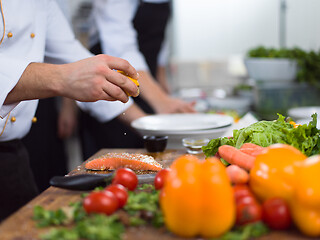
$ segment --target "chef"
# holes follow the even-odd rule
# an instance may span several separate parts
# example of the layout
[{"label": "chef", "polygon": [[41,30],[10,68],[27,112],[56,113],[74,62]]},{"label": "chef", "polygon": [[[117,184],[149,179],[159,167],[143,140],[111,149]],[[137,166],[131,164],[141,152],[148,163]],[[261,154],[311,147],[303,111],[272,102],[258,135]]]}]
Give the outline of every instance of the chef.
[{"label": "chef", "polygon": [[[138,75],[135,69],[125,60],[107,55],[92,56],[75,38],[66,20],[54,0],[0,0],[1,13],[0,28],[0,153],[0,180],[1,186],[0,209],[0,221],[6,217],[37,195],[37,191],[29,164],[28,155],[20,139],[26,135],[32,123],[39,98],[45,98],[55,96],[62,96],[77,100],[80,107],[102,121],[106,121],[118,116],[126,122],[144,115],[128,98],[126,92],[135,97],[139,94],[137,86],[125,76],[112,69],[118,69],[137,79]],[[119,113],[126,112],[125,117]],[[51,64],[43,63],[49,60]],[[41,136],[45,142],[45,136]]]},{"label": "chef", "polygon": [[[170,14],[170,0],[94,0],[92,15],[94,22],[90,35],[90,41],[91,51],[96,54],[103,53],[123,58],[131,62],[138,71],[140,76],[139,80],[141,83],[141,96],[133,100],[147,113],[186,113],[195,112],[193,104],[174,98],[169,95],[166,80],[157,77],[157,69],[165,63],[168,53],[168,46],[164,43],[166,28]],[[125,126],[116,119],[106,123],[101,123],[83,113],[81,117],[82,123],[80,130],[83,137],[81,137],[82,141],[85,159],[90,156],[99,149],[103,147],[113,147],[138,148],[143,146],[141,137],[133,131]],[[107,137],[105,134],[109,132],[113,133]],[[87,136],[91,136],[91,140]]]}]

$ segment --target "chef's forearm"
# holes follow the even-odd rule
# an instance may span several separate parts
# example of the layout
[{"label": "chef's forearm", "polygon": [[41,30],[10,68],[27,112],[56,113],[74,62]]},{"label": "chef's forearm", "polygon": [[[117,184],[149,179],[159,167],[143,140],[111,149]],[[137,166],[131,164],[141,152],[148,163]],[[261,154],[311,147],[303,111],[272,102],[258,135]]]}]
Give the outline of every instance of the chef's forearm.
[{"label": "chef's forearm", "polygon": [[144,71],[138,71],[140,78],[139,76],[140,88],[140,93],[143,99],[147,101],[154,109],[156,109],[159,102],[163,101],[168,98],[167,94],[165,92],[149,73]]},{"label": "chef's forearm", "polygon": [[4,104],[9,104],[25,100],[30,100],[35,99],[46,98],[59,95],[60,83],[57,79],[61,79],[60,69],[59,65],[48,64],[42,63],[30,63],[24,71],[15,87],[11,90],[6,99]]}]

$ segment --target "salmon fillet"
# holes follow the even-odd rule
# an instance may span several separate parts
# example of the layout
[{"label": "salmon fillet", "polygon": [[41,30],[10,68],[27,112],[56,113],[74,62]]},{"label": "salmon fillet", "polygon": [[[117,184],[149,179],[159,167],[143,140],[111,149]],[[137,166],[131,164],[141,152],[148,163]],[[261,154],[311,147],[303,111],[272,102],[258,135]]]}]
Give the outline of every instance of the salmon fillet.
[{"label": "salmon fillet", "polygon": [[118,153],[108,153],[86,163],[85,168],[89,170],[112,170],[125,167],[129,168],[133,170],[145,170],[160,171],[162,168],[161,164],[155,161],[155,159],[151,156],[140,154]]}]

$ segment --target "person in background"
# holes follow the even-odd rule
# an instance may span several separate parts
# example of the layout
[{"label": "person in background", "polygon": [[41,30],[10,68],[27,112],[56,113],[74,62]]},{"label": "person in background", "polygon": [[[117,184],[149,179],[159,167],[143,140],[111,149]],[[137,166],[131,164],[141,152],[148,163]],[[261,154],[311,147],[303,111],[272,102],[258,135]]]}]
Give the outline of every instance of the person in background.
[{"label": "person in background", "polygon": [[[129,78],[113,70],[121,70],[133,78],[138,79],[138,73],[129,62],[120,58],[104,55],[94,56],[76,40],[63,14],[54,0],[32,0],[24,1],[16,0],[4,1],[0,0],[1,17],[0,30],[2,37],[0,35],[0,177],[1,187],[0,210],[0,222],[39,193],[37,189],[30,167],[28,154],[24,145],[21,140],[29,132],[39,99],[59,96],[76,100],[78,105],[81,109],[99,117],[101,121],[108,121],[116,117],[128,123],[137,118],[145,115],[140,109],[136,107],[128,97],[127,93],[136,97],[139,93],[138,87]],[[41,134],[42,141],[46,141],[46,136]]]},{"label": "person in background", "polygon": [[[195,113],[194,103],[188,103],[176,98],[170,97],[168,85],[164,76],[164,60],[168,54],[168,46],[164,43],[166,29],[170,14],[170,2],[167,0],[148,0],[143,1],[137,0],[93,0],[93,6],[92,13],[94,29],[90,34],[89,46],[94,54],[105,53],[120,57],[129,60],[139,72],[141,85],[141,95],[134,99],[135,103],[145,112],[149,114],[158,113]],[[116,119],[107,123],[100,123],[93,118],[82,112],[80,124],[80,133],[84,158],[86,159],[101,148],[139,148],[143,147],[143,142],[141,137],[129,127],[125,126]],[[159,65],[159,59],[163,66]]]}]

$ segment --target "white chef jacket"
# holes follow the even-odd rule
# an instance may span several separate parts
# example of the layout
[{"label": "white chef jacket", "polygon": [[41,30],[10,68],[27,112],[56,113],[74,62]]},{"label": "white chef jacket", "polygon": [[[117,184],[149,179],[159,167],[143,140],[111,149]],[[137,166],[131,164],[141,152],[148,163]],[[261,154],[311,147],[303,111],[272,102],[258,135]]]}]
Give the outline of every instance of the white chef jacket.
[{"label": "white chef jacket", "polygon": [[[139,4],[140,0],[93,0],[92,19],[92,26],[90,32],[89,46],[93,46],[100,40],[103,53],[122,58],[128,60],[137,70],[146,71],[149,69],[143,54],[139,50],[137,39],[137,33],[132,23]],[[158,58],[158,64],[164,66],[167,62],[169,50],[167,39],[165,39]],[[170,0],[144,0],[144,2],[153,3],[164,3]]]},{"label": "white chef jacket", "polygon": [[[60,64],[77,61],[92,56],[75,38],[67,21],[54,0],[2,0],[5,23],[5,37],[0,47],[0,133],[4,130],[3,134],[0,137],[0,141],[7,141],[24,137],[30,129],[37,106],[39,100],[23,101],[15,104],[5,105],[4,102],[8,94],[14,87],[17,83],[25,69],[32,62],[47,62]],[[121,102],[116,102],[100,101],[92,103],[77,103],[81,108],[87,111],[100,121],[107,121],[117,116],[131,105],[132,99],[126,105]],[[4,31],[2,18],[0,21],[0,37]],[[8,117],[8,119],[5,129],[4,126]],[[11,112],[9,119],[8,112]]]}]

